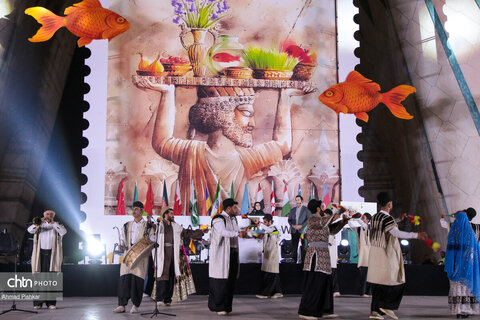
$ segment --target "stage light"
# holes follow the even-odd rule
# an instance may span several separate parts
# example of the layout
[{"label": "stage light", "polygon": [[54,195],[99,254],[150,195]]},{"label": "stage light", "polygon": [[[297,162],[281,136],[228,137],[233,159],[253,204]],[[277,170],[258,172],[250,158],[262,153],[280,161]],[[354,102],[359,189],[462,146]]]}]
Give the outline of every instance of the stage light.
[{"label": "stage light", "polygon": [[348,246],[349,246],[349,241],[347,239],[343,239],[342,241],[341,239],[340,245],[345,247]]},{"label": "stage light", "polygon": [[404,246],[408,246],[409,245],[409,241],[408,240],[402,239],[400,242],[401,245]]},{"label": "stage light", "polygon": [[97,258],[101,257],[101,256],[104,251],[104,247],[100,241],[100,234],[93,234],[95,235],[90,235],[87,239],[87,252],[89,257],[92,258]]}]

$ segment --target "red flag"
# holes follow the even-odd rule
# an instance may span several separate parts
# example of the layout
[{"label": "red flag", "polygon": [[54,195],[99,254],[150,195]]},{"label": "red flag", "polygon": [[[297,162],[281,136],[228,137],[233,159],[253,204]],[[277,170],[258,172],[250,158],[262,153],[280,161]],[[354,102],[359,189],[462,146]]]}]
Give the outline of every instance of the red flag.
[{"label": "red flag", "polygon": [[118,199],[116,211],[116,215],[125,215],[125,205],[124,201],[123,184],[123,180],[122,180],[119,187]]},{"label": "red flag", "polygon": [[176,185],[175,200],[173,210],[174,211],[174,215],[181,215],[182,210],[180,194],[179,184],[178,179]]},{"label": "red flag", "polygon": [[150,180],[148,188],[145,202],[144,207],[144,213],[145,211],[148,215],[152,215],[153,213],[154,202],[151,182]]},{"label": "red flag", "polygon": [[271,207],[271,214],[274,215],[275,215],[275,208],[276,202],[274,190],[274,183],[272,180],[271,189],[271,195],[270,199]]},{"label": "red flag", "polygon": [[166,185],[166,181],[164,179],[163,188],[162,204],[162,208],[164,207],[168,207],[169,205],[168,201],[168,197]]},{"label": "red flag", "polygon": [[326,182],[325,185],[324,192],[323,203],[326,209],[330,204],[330,200],[331,201],[328,190],[328,186]]}]

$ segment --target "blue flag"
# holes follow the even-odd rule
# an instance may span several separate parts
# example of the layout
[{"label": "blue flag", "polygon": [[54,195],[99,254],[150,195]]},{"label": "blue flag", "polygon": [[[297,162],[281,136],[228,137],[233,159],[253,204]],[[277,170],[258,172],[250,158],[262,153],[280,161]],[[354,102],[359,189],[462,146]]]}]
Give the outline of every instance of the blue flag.
[{"label": "blue flag", "polygon": [[246,182],[245,187],[244,194],[242,203],[241,212],[239,213],[244,214],[248,214],[249,208],[248,188],[247,183]]},{"label": "blue flag", "polygon": [[299,183],[298,190],[298,195],[301,196],[301,186]]}]

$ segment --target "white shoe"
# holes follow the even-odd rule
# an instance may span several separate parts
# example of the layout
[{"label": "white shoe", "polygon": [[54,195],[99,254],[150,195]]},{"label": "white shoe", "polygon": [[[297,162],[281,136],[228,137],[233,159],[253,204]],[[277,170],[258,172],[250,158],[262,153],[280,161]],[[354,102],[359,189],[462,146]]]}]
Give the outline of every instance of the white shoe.
[{"label": "white shoe", "polygon": [[166,306],[171,306],[171,303],[169,302],[163,304]]},{"label": "white shoe", "polygon": [[283,294],[281,293],[276,293],[272,296],[271,297],[272,299],[281,298],[283,298]]},{"label": "white shoe", "polygon": [[55,305],[52,305],[48,306],[48,309],[53,310],[57,309]]},{"label": "white shoe", "polygon": [[262,295],[256,295],[257,298],[262,299],[266,299],[270,297],[263,295]]},{"label": "white shoe", "polygon": [[340,292],[334,292],[333,295],[333,297],[337,297],[341,296]]},{"label": "white shoe", "polygon": [[38,306],[34,306],[34,310],[38,310],[41,309],[41,306],[36,305]]},{"label": "white shoe", "polygon": [[374,319],[383,320],[384,318],[383,316],[376,312],[372,312],[369,317],[370,319]]},{"label": "white shoe", "polygon": [[165,306],[165,303],[162,301],[157,301],[156,303],[158,307]]},{"label": "white shoe", "polygon": [[318,317],[310,316],[303,315],[299,314],[299,318],[309,320],[316,320],[320,319]]},{"label": "white shoe", "polygon": [[216,311],[217,315],[224,316],[228,314],[226,311],[219,311],[221,312],[217,312]]},{"label": "white shoe", "polygon": [[395,314],[393,310],[386,309],[382,308],[378,308],[388,316],[393,319],[398,320],[398,318]]},{"label": "white shoe", "polygon": [[372,296],[373,295],[363,294],[362,297],[367,298],[371,298]]},{"label": "white shoe", "polygon": [[124,313],[125,311],[125,307],[123,306],[118,306],[112,311],[115,313]]},{"label": "white shoe", "polygon": [[325,319],[330,319],[336,318],[340,317],[336,314],[325,314],[320,318]]},{"label": "white shoe", "polygon": [[138,309],[134,304],[130,310],[130,313],[133,314],[134,313],[138,313]]}]

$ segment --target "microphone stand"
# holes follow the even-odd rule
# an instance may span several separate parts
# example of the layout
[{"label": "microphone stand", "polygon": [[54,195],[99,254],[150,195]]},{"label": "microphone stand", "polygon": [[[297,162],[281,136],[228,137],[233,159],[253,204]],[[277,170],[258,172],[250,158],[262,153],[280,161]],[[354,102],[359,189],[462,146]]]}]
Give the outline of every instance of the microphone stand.
[{"label": "microphone stand", "polygon": [[[157,257],[157,250],[159,246],[158,243],[158,238],[160,226],[161,221],[157,221],[156,230],[156,235],[155,240],[156,242],[154,246],[154,269],[155,267],[154,277],[155,285],[156,283],[158,274]],[[158,309],[157,303],[157,299],[156,299],[158,287],[156,289],[154,302],[155,308],[153,312],[141,313],[142,317],[144,315],[148,315],[152,314],[150,318],[157,317],[159,314],[169,316],[176,316],[175,314],[160,312]],[[174,249],[175,251],[175,246]]]}]

